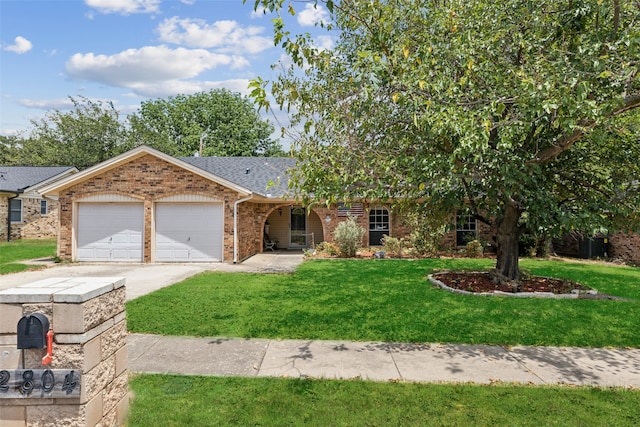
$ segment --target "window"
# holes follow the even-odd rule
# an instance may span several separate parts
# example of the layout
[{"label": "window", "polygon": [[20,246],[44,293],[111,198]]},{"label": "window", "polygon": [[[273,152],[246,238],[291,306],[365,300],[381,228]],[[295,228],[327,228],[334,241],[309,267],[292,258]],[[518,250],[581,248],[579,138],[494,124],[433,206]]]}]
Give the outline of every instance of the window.
[{"label": "window", "polygon": [[40,214],[42,215],[46,215],[48,212],[47,205],[47,201],[45,200],[41,200],[40,205]]},{"label": "window", "polygon": [[477,223],[475,218],[471,215],[458,213],[456,216],[456,246],[465,246],[469,242],[477,238]]},{"label": "window", "polygon": [[20,199],[11,199],[10,202],[9,211],[10,221],[13,222],[22,222],[22,200]]},{"label": "window", "polygon": [[386,208],[374,208],[370,210],[369,217],[369,231],[389,231],[389,214]]},{"label": "window", "polygon": [[384,235],[389,235],[389,214],[388,210],[382,207],[371,208],[369,212],[369,245],[374,246],[378,246],[382,244],[381,241]]}]

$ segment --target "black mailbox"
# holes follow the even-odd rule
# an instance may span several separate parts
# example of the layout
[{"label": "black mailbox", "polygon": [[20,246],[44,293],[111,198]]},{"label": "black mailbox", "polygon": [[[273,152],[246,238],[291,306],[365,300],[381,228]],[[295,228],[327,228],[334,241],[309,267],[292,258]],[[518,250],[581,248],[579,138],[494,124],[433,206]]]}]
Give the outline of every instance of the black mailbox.
[{"label": "black mailbox", "polygon": [[49,330],[49,321],[47,317],[40,313],[32,313],[21,318],[18,323],[17,332],[17,348],[19,349],[46,348],[46,335]]}]

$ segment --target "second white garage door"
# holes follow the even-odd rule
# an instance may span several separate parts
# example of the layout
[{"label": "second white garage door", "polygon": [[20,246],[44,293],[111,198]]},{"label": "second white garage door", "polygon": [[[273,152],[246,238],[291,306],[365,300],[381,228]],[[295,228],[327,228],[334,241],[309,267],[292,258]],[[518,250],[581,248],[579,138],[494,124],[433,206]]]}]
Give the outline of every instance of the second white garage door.
[{"label": "second white garage door", "polygon": [[223,203],[157,203],[155,213],[156,243],[156,253],[155,262],[191,262],[198,261],[203,262],[222,261],[223,255]]}]

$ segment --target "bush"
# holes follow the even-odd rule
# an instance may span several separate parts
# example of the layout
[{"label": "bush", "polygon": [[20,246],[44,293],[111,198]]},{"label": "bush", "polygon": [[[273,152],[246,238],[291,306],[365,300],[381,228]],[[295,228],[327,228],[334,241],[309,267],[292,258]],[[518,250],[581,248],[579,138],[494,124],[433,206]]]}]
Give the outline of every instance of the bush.
[{"label": "bush", "polygon": [[322,253],[331,256],[337,256],[339,252],[339,248],[334,244],[329,242],[324,241],[319,243],[318,243],[315,248],[316,253]]},{"label": "bush", "polygon": [[391,257],[401,257],[402,251],[403,240],[385,235],[384,235],[381,241],[384,251]]},{"label": "bush", "polygon": [[482,244],[480,241],[476,239],[471,241],[467,243],[466,248],[466,252],[467,256],[472,257],[482,257],[484,252],[484,249]]},{"label": "bush", "polygon": [[340,223],[337,227],[334,233],[334,239],[340,251],[340,255],[343,257],[355,257],[357,249],[362,246],[362,240],[365,233],[365,229],[357,224],[354,218],[350,216],[348,219]]}]

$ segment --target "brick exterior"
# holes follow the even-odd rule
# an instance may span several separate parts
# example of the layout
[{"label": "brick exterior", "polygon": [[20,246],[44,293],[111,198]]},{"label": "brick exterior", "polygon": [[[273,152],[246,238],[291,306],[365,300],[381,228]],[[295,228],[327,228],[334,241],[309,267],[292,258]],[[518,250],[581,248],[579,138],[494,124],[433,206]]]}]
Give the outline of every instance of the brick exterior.
[{"label": "brick exterior", "polygon": [[[271,226],[270,238],[277,238],[279,248],[287,248],[289,220],[283,211],[289,212],[291,203],[262,203],[249,200],[238,203],[237,253],[234,255],[234,203],[245,196],[237,191],[211,181],[150,154],[145,154],[139,157],[133,157],[128,162],[104,171],[60,192],[58,254],[61,259],[73,260],[73,209],[77,209],[76,203],[91,196],[116,195],[137,199],[144,204],[143,262],[153,262],[152,232],[153,203],[167,197],[189,195],[212,198],[224,203],[224,230],[223,261],[230,262],[234,260],[241,261],[263,250],[264,227],[268,220]],[[311,208],[308,218],[308,228],[314,233],[313,242],[332,241],[336,227],[347,218],[338,216],[337,206],[316,205]],[[621,235],[611,237],[611,255],[620,258],[640,262],[640,235]],[[413,230],[387,206],[390,214],[390,236],[399,238],[407,237]],[[370,246],[369,233],[369,209],[380,205],[364,203],[364,215],[357,217],[358,224],[367,230],[363,240],[363,247]],[[455,217],[451,217],[450,229],[442,238],[440,244],[443,249],[456,249]],[[49,230],[42,221],[26,228],[21,237],[45,236],[44,231]],[[478,239],[489,242],[493,240],[494,231],[478,221]],[[55,210],[51,210],[49,221],[55,218]],[[39,217],[39,199],[37,199],[37,211]]]},{"label": "brick exterior", "polygon": [[[57,238],[58,225],[58,202],[51,200],[47,200],[47,214],[41,214],[40,211],[42,198],[34,197],[19,197],[22,201],[22,222],[11,222],[11,240],[28,239]],[[0,196],[0,237],[3,241],[7,241],[7,222],[9,199],[5,196]]]},{"label": "brick exterior", "polygon": [[[144,262],[152,262],[152,211],[154,202],[165,197],[187,194],[209,197],[224,202],[224,236],[223,253],[224,261],[231,261],[233,257],[233,214],[234,202],[242,197],[236,192],[148,154],[116,167],[64,190],[59,194],[60,208],[60,236],[58,244],[59,258],[66,260],[72,259],[73,219],[72,214],[74,203],[93,195],[113,194],[135,198],[144,203],[143,258]],[[251,215],[241,203],[240,208],[245,219]],[[249,250],[250,245],[243,241],[243,245]],[[239,221],[243,226],[250,222]]]},{"label": "brick exterior", "polygon": [[633,262],[634,263],[640,265],[640,234],[624,233],[618,233],[612,235],[609,240],[610,246],[610,256],[615,259],[615,258]]}]

